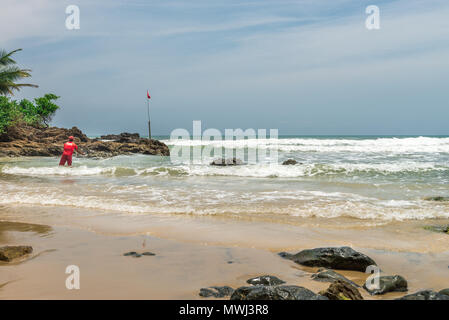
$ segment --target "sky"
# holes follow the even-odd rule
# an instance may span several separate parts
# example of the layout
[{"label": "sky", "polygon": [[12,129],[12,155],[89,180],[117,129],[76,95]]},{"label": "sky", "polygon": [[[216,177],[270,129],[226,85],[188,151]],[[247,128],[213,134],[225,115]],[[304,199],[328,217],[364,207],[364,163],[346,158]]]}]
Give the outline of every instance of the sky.
[{"label": "sky", "polygon": [[[14,99],[31,98],[52,92],[61,97],[58,102],[61,107],[51,124],[68,128],[75,125],[90,135],[125,132],[147,133],[146,89],[150,89],[152,128],[153,135],[167,135],[176,128],[184,128],[192,132],[192,120],[202,120],[202,128],[278,129],[281,135],[449,135],[449,0],[398,0],[394,1],[364,0],[139,0],[2,0],[0,15],[0,48],[7,50],[23,48],[15,57],[21,67],[32,69],[32,78],[26,80],[39,85],[39,89],[27,88],[15,94]],[[380,8],[380,30],[368,30],[365,25],[368,14],[364,11],[369,4]],[[76,4],[80,10],[80,30],[66,29],[66,8]]]}]

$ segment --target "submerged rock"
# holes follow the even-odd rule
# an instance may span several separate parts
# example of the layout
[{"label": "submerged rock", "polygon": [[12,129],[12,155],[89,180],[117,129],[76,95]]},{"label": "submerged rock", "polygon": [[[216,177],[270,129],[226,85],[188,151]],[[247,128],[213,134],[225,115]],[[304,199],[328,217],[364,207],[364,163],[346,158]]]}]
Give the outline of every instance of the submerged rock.
[{"label": "submerged rock", "polygon": [[364,300],[357,288],[349,283],[345,281],[338,280],[330,285],[328,289],[319,293],[321,295],[326,297],[330,300]]},{"label": "submerged rock", "polygon": [[221,158],[223,159],[216,159],[210,163],[210,165],[215,166],[230,166],[243,165],[244,163],[243,161],[237,158],[231,158],[227,159]]},{"label": "submerged rock", "polygon": [[284,283],[286,282],[274,276],[269,275],[265,275],[263,276],[257,277],[249,279],[246,281],[247,283],[255,286],[258,285],[271,286],[275,285],[279,285]]},{"label": "submerged rock", "polygon": [[320,268],[317,272],[311,276],[312,279],[316,281],[325,282],[329,282],[344,281],[356,287],[361,287],[349,279],[348,279],[342,275],[332,270],[327,269],[323,268]]},{"label": "submerged rock", "polygon": [[437,196],[433,196],[435,197],[428,197],[424,198],[424,200],[429,201],[435,201],[440,202],[449,201],[449,197]]},{"label": "submerged rock", "polygon": [[435,232],[445,233],[449,234],[449,225],[435,225],[433,226],[425,226],[424,229]]},{"label": "submerged rock", "polygon": [[0,261],[4,261],[9,262],[15,259],[20,258],[29,254],[33,252],[33,248],[30,246],[3,246],[5,247],[0,247]]},{"label": "submerged rock", "polygon": [[218,286],[212,286],[214,287],[202,288],[201,287],[199,295],[202,297],[210,297],[221,298],[232,295],[234,291],[234,289],[228,286],[216,287]]},{"label": "submerged rock", "polygon": [[125,256],[131,256],[137,258],[141,257],[142,255],[136,252],[128,252],[123,255]]},{"label": "submerged rock", "polygon": [[285,160],[282,164],[283,165],[295,165],[299,163],[295,160],[293,159],[287,159],[289,160]]},{"label": "submerged rock", "polygon": [[278,253],[281,257],[288,259],[305,266],[314,267],[321,267],[344,270],[351,270],[365,272],[367,267],[371,265],[377,265],[372,259],[365,255],[356,251],[349,247],[327,247],[323,248],[308,249],[301,251],[296,254],[291,254],[284,252]]},{"label": "submerged rock", "polygon": [[407,291],[408,286],[407,281],[403,277],[399,275],[394,275],[396,276],[380,276],[379,279],[379,288],[373,289],[368,288],[365,283],[363,286],[364,289],[368,291],[371,295],[377,295],[384,294],[388,292],[403,292]]},{"label": "submerged rock", "polygon": [[317,294],[303,287],[291,285],[273,286],[267,286],[259,285],[257,286],[241,287],[235,290],[230,299],[231,300],[329,300],[325,297]]},{"label": "submerged rock", "polygon": [[142,255],[145,256],[153,256],[157,255],[151,252],[147,252],[139,253],[132,251],[130,252],[125,253],[122,255],[126,256],[130,256],[138,258],[142,256]]},{"label": "submerged rock", "polygon": [[424,290],[396,299],[397,300],[449,300],[449,296],[447,295],[438,293],[431,290]]}]

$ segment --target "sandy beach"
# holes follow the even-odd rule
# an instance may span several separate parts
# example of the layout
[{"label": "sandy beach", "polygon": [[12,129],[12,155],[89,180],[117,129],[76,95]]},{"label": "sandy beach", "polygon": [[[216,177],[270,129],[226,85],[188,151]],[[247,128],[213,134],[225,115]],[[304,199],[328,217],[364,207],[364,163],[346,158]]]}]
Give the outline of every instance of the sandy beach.
[{"label": "sandy beach", "polygon": [[[424,222],[392,225],[367,227],[354,226],[343,229],[313,226],[313,219],[301,225],[283,225],[270,223],[226,220],[213,217],[194,217],[136,218],[125,225],[117,223],[110,216],[80,219],[75,223],[64,217],[57,218],[46,208],[8,208],[2,207],[0,211],[0,245],[33,245],[34,253],[23,260],[8,264],[2,263],[0,277],[0,299],[204,299],[198,295],[200,288],[226,285],[235,288],[246,285],[246,279],[267,274],[276,276],[290,284],[303,286],[315,292],[328,288],[329,283],[313,281],[310,277],[318,268],[304,267],[280,257],[276,254],[281,251],[297,252],[302,249],[318,247],[347,245],[372,257],[386,274],[400,274],[408,280],[410,294],[422,289],[438,290],[449,287],[448,266],[449,257],[447,236],[426,231],[421,227]],[[68,265],[77,265],[80,269],[80,290],[68,290],[65,285],[66,277],[65,270]],[[18,211],[22,211],[47,212],[47,217],[40,215],[31,224],[26,222],[13,222]],[[336,270],[359,285],[364,283],[368,275],[360,272]],[[364,299],[392,299],[405,295],[399,292],[372,297],[365,290],[359,289]],[[142,252],[151,251],[157,255],[137,258],[122,255],[130,251]]]}]

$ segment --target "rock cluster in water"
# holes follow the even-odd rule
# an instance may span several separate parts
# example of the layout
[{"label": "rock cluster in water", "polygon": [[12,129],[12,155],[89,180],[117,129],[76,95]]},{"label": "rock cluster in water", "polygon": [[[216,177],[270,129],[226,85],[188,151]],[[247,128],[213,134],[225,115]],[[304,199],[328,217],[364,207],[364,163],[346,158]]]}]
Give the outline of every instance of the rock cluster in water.
[{"label": "rock cluster in water", "polygon": [[120,155],[139,154],[170,156],[169,148],[163,143],[157,140],[141,138],[138,134],[123,133],[119,135],[112,135],[104,136],[107,141],[100,139],[90,139],[80,130],[76,127],[68,129],[54,127],[42,128],[37,128],[26,125],[17,125],[8,129],[8,131],[0,136],[0,156],[61,156],[63,149],[63,145],[69,136],[74,136],[75,142],[88,157],[98,157],[102,158]]}]

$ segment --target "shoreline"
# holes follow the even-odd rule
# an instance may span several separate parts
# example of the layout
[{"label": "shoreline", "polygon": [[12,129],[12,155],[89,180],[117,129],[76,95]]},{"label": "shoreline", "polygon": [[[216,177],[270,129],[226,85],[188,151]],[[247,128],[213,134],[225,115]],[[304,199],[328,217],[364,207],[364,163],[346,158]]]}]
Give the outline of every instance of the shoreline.
[{"label": "shoreline", "polygon": [[[276,276],[290,284],[302,286],[316,292],[326,289],[330,284],[313,281],[310,277],[318,268],[304,267],[281,258],[276,253],[283,251],[295,253],[301,249],[330,246],[349,246],[373,258],[386,274],[398,274],[404,276],[409,284],[409,293],[395,292],[372,297],[363,289],[359,290],[364,299],[392,299],[424,289],[440,290],[449,287],[448,267],[449,251],[441,249],[449,244],[449,237],[424,230],[414,234],[415,239],[424,234],[428,235],[421,250],[409,250],[413,244],[405,246],[406,240],[392,239],[390,249],[380,248],[377,239],[391,234],[396,226],[383,231],[376,227],[361,230],[345,229],[340,232],[331,229],[233,221],[208,217],[162,217],[148,220],[148,224],[143,226],[141,220],[132,221],[124,228],[115,222],[111,222],[111,216],[83,219],[77,224],[65,219],[50,218],[46,227],[42,220],[31,229],[28,222],[11,223],[13,215],[2,208],[0,212],[0,245],[31,245],[36,249],[31,258],[20,263],[0,266],[4,271],[0,277],[0,299],[203,299],[198,294],[201,288],[213,286],[230,286],[235,288],[246,285],[245,281],[250,278],[267,274]],[[82,273],[81,290],[67,290],[64,285],[66,276],[65,267],[71,264],[79,264]],[[360,272],[335,270],[361,286],[368,275]],[[122,256],[127,251],[147,251],[155,252],[157,256],[136,258]],[[366,236],[358,241],[361,234]],[[107,220],[109,224],[101,224]]]}]

